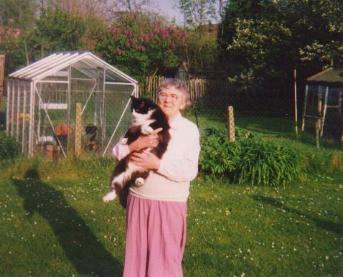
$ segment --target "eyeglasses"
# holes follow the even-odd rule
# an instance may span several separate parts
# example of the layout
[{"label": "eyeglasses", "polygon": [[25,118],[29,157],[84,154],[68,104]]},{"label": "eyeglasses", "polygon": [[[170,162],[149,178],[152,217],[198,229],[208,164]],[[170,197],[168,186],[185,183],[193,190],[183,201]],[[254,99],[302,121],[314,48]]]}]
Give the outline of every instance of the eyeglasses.
[{"label": "eyeglasses", "polygon": [[159,99],[163,100],[169,97],[172,101],[174,101],[178,100],[180,96],[176,94],[160,93],[158,96]]}]

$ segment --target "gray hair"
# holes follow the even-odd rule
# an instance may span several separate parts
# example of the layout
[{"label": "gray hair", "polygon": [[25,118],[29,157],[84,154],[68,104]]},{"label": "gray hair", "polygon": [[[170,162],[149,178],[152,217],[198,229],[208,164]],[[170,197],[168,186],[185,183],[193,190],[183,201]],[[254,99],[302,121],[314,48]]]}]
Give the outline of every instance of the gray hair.
[{"label": "gray hair", "polygon": [[187,86],[185,82],[178,79],[172,78],[166,78],[168,79],[164,79],[160,84],[157,90],[158,95],[159,94],[165,89],[172,88],[170,87],[174,88],[180,92],[181,92],[183,102],[181,108],[181,110],[185,110],[187,107],[191,105],[190,96]]}]

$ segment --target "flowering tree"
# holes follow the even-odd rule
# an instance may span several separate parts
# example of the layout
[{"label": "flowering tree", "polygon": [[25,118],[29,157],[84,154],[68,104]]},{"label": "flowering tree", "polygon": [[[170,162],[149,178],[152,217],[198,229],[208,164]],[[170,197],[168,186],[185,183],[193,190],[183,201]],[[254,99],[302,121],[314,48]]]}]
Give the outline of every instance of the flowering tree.
[{"label": "flowering tree", "polygon": [[176,26],[168,24],[160,18],[136,12],[124,13],[119,14],[119,15],[110,27],[104,38],[98,42],[96,49],[106,60],[138,78],[149,74],[153,74],[167,66],[176,66],[182,61],[182,52],[185,42],[185,34],[183,30]]},{"label": "flowering tree", "polygon": [[343,34],[343,7],[339,1],[323,0],[314,1],[300,0],[280,0],[276,1],[252,0],[243,1],[231,0],[226,9],[225,19],[222,24],[221,36],[219,40],[222,51],[221,60],[225,60],[226,64],[230,65],[229,71],[229,80],[237,84],[241,89],[250,93],[255,92],[259,89],[279,90],[289,84],[293,69],[300,65],[306,65],[318,71],[321,67],[329,65],[332,60],[337,64],[342,62]]},{"label": "flowering tree", "polygon": [[288,64],[289,58],[286,54],[290,47],[291,43],[291,31],[285,26],[277,22],[273,22],[266,19],[262,19],[257,21],[250,19],[239,19],[235,22],[236,32],[231,43],[227,45],[227,50],[236,61],[235,71],[241,74],[233,74],[233,76],[229,76],[229,80],[233,83],[239,84],[239,88],[246,92],[250,88],[255,89],[262,86],[264,79],[272,80],[276,78],[281,80],[285,79],[285,72],[279,68],[282,67],[284,70]]}]

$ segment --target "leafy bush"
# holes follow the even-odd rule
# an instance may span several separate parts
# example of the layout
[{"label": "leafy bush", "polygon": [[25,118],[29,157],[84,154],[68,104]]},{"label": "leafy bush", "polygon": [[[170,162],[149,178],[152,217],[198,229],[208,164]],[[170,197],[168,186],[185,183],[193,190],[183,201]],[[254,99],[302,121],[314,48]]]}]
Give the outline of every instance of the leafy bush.
[{"label": "leafy bush", "polygon": [[200,158],[200,166],[202,171],[214,174],[225,174],[234,171],[237,165],[240,156],[240,152],[239,145],[235,144],[228,145],[227,140],[225,133],[217,129],[205,129],[204,133],[202,137],[202,146]]},{"label": "leafy bush", "polygon": [[238,130],[237,135],[237,141],[234,143],[227,143],[226,132],[214,129],[205,129],[202,138],[202,151],[200,157],[200,165],[201,171],[213,174],[227,175],[232,180],[240,184],[245,183],[253,185],[268,185],[272,186],[283,185],[289,183],[298,178],[300,170],[300,158],[294,150],[285,146],[281,146],[271,142],[264,141],[248,132],[242,130]]},{"label": "leafy bush", "polygon": [[300,168],[299,157],[295,151],[288,147],[278,145],[274,143],[254,138],[247,138],[249,139],[244,139],[239,142],[241,151],[240,153],[240,157],[234,176],[238,183],[249,183],[253,185],[268,185],[273,186],[284,185],[291,182],[299,176]]},{"label": "leafy bush", "polygon": [[18,156],[20,152],[20,150],[19,146],[15,141],[13,138],[7,136],[4,132],[0,132],[0,160],[5,160],[12,159]]}]

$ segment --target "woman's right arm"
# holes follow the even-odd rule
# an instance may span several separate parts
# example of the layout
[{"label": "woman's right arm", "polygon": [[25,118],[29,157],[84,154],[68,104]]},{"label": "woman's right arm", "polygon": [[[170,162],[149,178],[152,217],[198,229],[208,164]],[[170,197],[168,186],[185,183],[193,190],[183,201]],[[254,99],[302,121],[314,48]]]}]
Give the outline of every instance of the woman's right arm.
[{"label": "woman's right arm", "polygon": [[121,138],[117,144],[116,144],[112,150],[112,156],[118,160],[120,160],[127,156],[130,152],[130,149],[128,144],[127,143],[127,138]]},{"label": "woman's right arm", "polygon": [[157,146],[158,142],[158,137],[157,132],[152,133],[154,134],[148,135],[141,135],[138,139],[134,141],[130,144],[127,144],[127,138],[123,138],[119,140],[119,141],[114,147],[112,151],[113,156],[118,160],[120,160],[124,158],[129,154],[135,151],[139,151],[145,148]]}]

